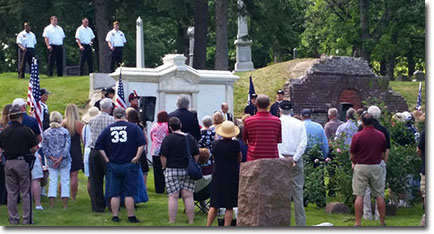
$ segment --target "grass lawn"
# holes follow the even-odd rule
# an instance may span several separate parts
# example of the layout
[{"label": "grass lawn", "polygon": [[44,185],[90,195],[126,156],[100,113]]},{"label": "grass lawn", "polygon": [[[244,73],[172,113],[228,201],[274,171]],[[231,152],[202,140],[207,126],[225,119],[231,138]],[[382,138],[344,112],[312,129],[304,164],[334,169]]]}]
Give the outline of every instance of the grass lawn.
[{"label": "grass lawn", "polygon": [[[148,192],[150,200],[144,204],[139,204],[136,214],[141,223],[137,224],[130,224],[126,222],[126,210],[122,208],[119,216],[123,220],[119,223],[111,223],[111,213],[92,213],[86,187],[86,179],[83,173],[79,173],[79,192],[76,200],[69,203],[69,209],[63,210],[62,203],[59,199],[53,209],[48,209],[48,198],[42,197],[42,204],[46,210],[34,210],[34,220],[36,226],[168,226],[167,195],[156,195],[154,191],[152,168],[148,180],[149,187]],[[40,79],[41,87],[46,88],[52,92],[47,102],[51,112],[55,110],[63,113],[68,103],[75,103],[80,108],[85,108],[88,101],[89,81],[88,76],[76,77],[47,77],[41,74]],[[288,77],[299,77],[304,68],[311,63],[312,59],[305,59],[302,63],[290,69],[284,63],[276,64],[269,67],[252,72],[255,79],[255,88],[258,93],[265,93],[274,98],[274,91],[282,87]],[[16,73],[2,73],[0,77],[0,110],[6,104],[12,102],[14,98],[19,97],[26,98],[29,79],[18,79]],[[306,209],[307,221],[308,226],[326,222],[332,223],[336,226],[352,226],[354,222],[354,214],[326,214],[323,209],[310,204]],[[386,219],[388,226],[418,226],[423,211],[420,204],[410,208],[399,208],[397,215]],[[235,115],[239,117],[246,103],[246,96],[248,92],[248,78],[251,73],[240,73],[241,79],[235,83],[234,92]],[[418,89],[418,82],[391,82],[391,87],[405,97],[411,108],[415,106]],[[183,212],[184,207],[180,199],[176,226],[188,226],[186,216]],[[7,207],[3,205],[0,208],[0,226],[8,225]],[[206,222],[206,214],[199,214],[195,219],[194,226],[204,226]],[[362,224],[368,226],[378,226],[378,221],[363,221]],[[292,214],[291,225],[295,224],[294,218]]]},{"label": "grass lawn", "polygon": [[[47,104],[50,111],[58,111],[63,115],[67,104],[72,103],[76,104],[81,109],[85,107],[88,102],[89,88],[89,76],[73,76],[55,77],[57,76],[50,77],[40,74],[40,87],[46,89],[51,92],[47,101]],[[16,98],[22,97],[26,100],[27,96],[29,80],[29,76],[27,73],[25,79],[18,79],[16,73],[2,73],[0,76],[0,110],[3,110],[4,105],[12,102]]]},{"label": "grass lawn", "polygon": [[[119,216],[122,222],[116,223],[111,222],[111,213],[107,210],[103,213],[95,213],[91,212],[91,206],[86,187],[86,178],[82,172],[79,173],[79,189],[76,201],[69,201],[69,207],[65,210],[60,199],[56,200],[55,207],[51,209],[48,206],[49,202],[47,197],[42,197],[42,205],[45,210],[37,210],[33,209],[35,226],[205,226],[206,224],[206,214],[201,213],[195,217],[195,221],[193,225],[188,225],[186,216],[183,212],[184,206],[181,199],[179,200],[178,213],[175,225],[168,225],[167,195],[155,193],[153,182],[153,174],[151,169],[147,182],[149,186],[148,190],[149,200],[147,203],[139,203],[136,212],[136,216],[141,222],[137,224],[131,224],[126,222],[126,209],[122,207]],[[337,226],[354,226],[354,214],[329,214],[325,213],[324,208],[318,208],[315,204],[310,204],[306,209],[307,223],[308,226],[319,224],[323,222],[329,222]],[[418,226],[421,217],[423,213],[421,205],[419,204],[410,208],[399,208],[396,216],[390,216],[386,217],[386,222],[388,226]],[[7,206],[3,205],[0,208],[0,226],[8,226]],[[367,221],[363,220],[361,225],[368,226],[379,226],[378,221]],[[291,226],[295,225],[294,215],[292,209]],[[214,226],[217,226],[217,221],[214,221]],[[21,214],[21,205],[19,211]]]}]

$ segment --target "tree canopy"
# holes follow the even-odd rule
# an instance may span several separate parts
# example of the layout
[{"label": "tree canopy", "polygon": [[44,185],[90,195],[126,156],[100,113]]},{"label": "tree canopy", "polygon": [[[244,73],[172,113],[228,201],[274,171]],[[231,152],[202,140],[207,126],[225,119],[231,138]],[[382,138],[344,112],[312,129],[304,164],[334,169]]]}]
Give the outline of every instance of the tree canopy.
[{"label": "tree canopy", "polygon": [[[249,37],[252,41],[252,59],[256,68],[264,67],[270,64],[292,59],[293,50],[297,47],[297,57],[318,57],[322,54],[364,57],[377,73],[391,77],[399,75],[411,76],[415,70],[425,70],[425,2],[421,0],[243,0],[246,6],[244,12],[239,12],[236,1],[206,0],[77,0],[73,1],[61,0],[54,1],[42,0],[0,0],[0,42],[1,46],[0,55],[0,72],[17,71],[17,54],[16,35],[23,30],[23,23],[29,21],[37,38],[37,55],[41,62],[41,72],[45,71],[47,54],[42,35],[43,28],[49,24],[49,16],[56,15],[65,32],[66,66],[78,65],[79,51],[75,42],[75,30],[80,26],[82,17],[88,18],[97,38],[94,45],[96,61],[106,62],[108,53],[103,37],[111,27],[111,23],[115,20],[120,21],[120,29],[125,33],[127,40],[124,51],[124,61],[127,66],[135,66],[135,22],[138,16],[142,17],[144,23],[145,63],[147,67],[155,67],[161,64],[162,57],[169,53],[180,53],[188,56],[188,44],[187,27],[196,26],[198,53],[195,59],[202,69],[214,69],[217,61],[217,68],[233,70],[236,58],[236,49],[233,43],[236,38],[238,13],[247,16],[248,22]],[[94,63],[101,72],[103,63]]]}]

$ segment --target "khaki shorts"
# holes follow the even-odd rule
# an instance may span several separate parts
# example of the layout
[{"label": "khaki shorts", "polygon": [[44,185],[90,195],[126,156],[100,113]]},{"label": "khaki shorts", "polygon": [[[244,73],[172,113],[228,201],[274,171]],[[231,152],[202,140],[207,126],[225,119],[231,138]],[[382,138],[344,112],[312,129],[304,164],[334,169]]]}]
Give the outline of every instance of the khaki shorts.
[{"label": "khaki shorts", "polygon": [[425,192],[426,186],[425,188],[426,184],[425,179],[425,175],[420,174],[421,176],[420,189],[422,197],[425,198],[425,194],[426,190]]},{"label": "khaki shorts", "polygon": [[356,164],[354,168],[353,175],[352,185],[353,191],[353,195],[360,196],[364,196],[368,184],[371,189],[371,193],[373,197],[384,196],[384,181],[383,170],[380,164],[369,165],[365,164]]}]

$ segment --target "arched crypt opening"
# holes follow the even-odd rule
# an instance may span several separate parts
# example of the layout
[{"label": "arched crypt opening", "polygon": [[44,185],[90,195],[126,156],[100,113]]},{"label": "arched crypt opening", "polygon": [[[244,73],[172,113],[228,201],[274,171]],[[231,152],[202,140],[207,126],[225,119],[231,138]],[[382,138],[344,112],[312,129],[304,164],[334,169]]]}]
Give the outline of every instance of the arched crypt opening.
[{"label": "arched crypt opening", "polygon": [[387,105],[389,112],[400,112],[408,110],[408,106],[403,97],[392,90],[389,86],[389,78],[376,76],[365,59],[341,56],[323,56],[306,69],[302,77],[290,77],[284,86],[285,96],[293,103],[294,113],[299,114],[303,108],[308,108],[312,109],[314,120],[322,124],[327,123],[327,112],[329,108],[334,107],[338,109],[341,114],[351,107],[356,109],[361,108],[365,108],[361,102],[371,97],[380,99]]}]

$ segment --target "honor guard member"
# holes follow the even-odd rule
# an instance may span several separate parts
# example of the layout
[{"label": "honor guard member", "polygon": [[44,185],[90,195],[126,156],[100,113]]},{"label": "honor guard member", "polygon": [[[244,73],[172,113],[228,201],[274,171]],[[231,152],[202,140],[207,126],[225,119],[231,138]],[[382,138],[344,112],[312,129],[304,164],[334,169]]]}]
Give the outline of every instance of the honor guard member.
[{"label": "honor guard member", "polygon": [[31,66],[32,60],[32,58],[35,57],[35,48],[36,42],[37,44],[36,38],[34,33],[30,31],[31,27],[29,22],[25,22],[24,25],[24,30],[20,32],[17,36],[16,42],[19,48],[19,67],[18,74],[19,78],[24,78],[26,63],[29,65],[29,71]]},{"label": "honor guard member", "polygon": [[257,94],[256,95],[255,93],[250,96],[250,100],[249,104],[245,107],[244,112],[244,114],[250,114],[252,116],[256,114],[257,112],[256,102]]},{"label": "honor guard member", "polygon": [[130,106],[131,107],[133,108],[140,113],[139,108],[139,98],[141,97],[137,96],[133,91],[132,93],[130,93],[128,98]]},{"label": "honor guard member", "polygon": [[31,183],[31,176],[29,164],[26,159],[32,157],[37,148],[37,141],[33,131],[29,128],[22,124],[23,118],[21,107],[17,106],[13,106],[10,111],[9,117],[11,124],[2,131],[0,135],[0,152],[2,149],[6,160],[4,169],[5,171],[5,183],[8,197],[7,198],[7,204],[9,220],[10,224],[19,224],[20,218],[17,208],[18,197],[21,196],[22,211],[22,224],[32,224],[32,211],[30,187]]},{"label": "honor guard member", "polygon": [[41,88],[40,91],[41,97],[41,101],[42,113],[43,113],[42,117],[42,121],[43,129],[44,131],[49,128],[49,127],[50,119],[49,121],[50,116],[48,107],[46,103],[46,102],[48,99],[48,95],[52,93],[50,92],[44,88]]},{"label": "honor guard member", "polygon": [[270,113],[275,116],[280,117],[280,112],[279,105],[282,101],[284,96],[284,91],[282,90],[278,90],[276,94],[276,102],[271,105],[270,109]]},{"label": "honor guard member", "polygon": [[63,29],[57,25],[58,21],[57,16],[51,16],[50,20],[51,24],[45,27],[42,35],[44,39],[48,52],[48,76],[53,76],[53,69],[54,63],[56,60],[57,68],[57,76],[63,76],[63,40],[65,36]]},{"label": "honor guard member", "polygon": [[113,26],[113,30],[112,30],[107,33],[106,40],[108,44],[108,46],[112,52],[111,65],[111,72],[114,72],[116,67],[120,65],[122,62],[123,52],[122,54],[123,47],[126,42],[126,40],[125,36],[123,32],[119,30],[119,23],[118,21],[114,21]]},{"label": "honor guard member", "polygon": [[88,66],[88,73],[92,73],[93,71],[92,49],[92,42],[95,37],[93,31],[89,26],[89,22],[88,18],[83,18],[82,20],[82,24],[81,26],[77,28],[75,36],[76,40],[78,46],[80,51],[79,68],[79,74],[80,76],[84,75],[84,69],[83,69],[85,61],[86,59]]}]

